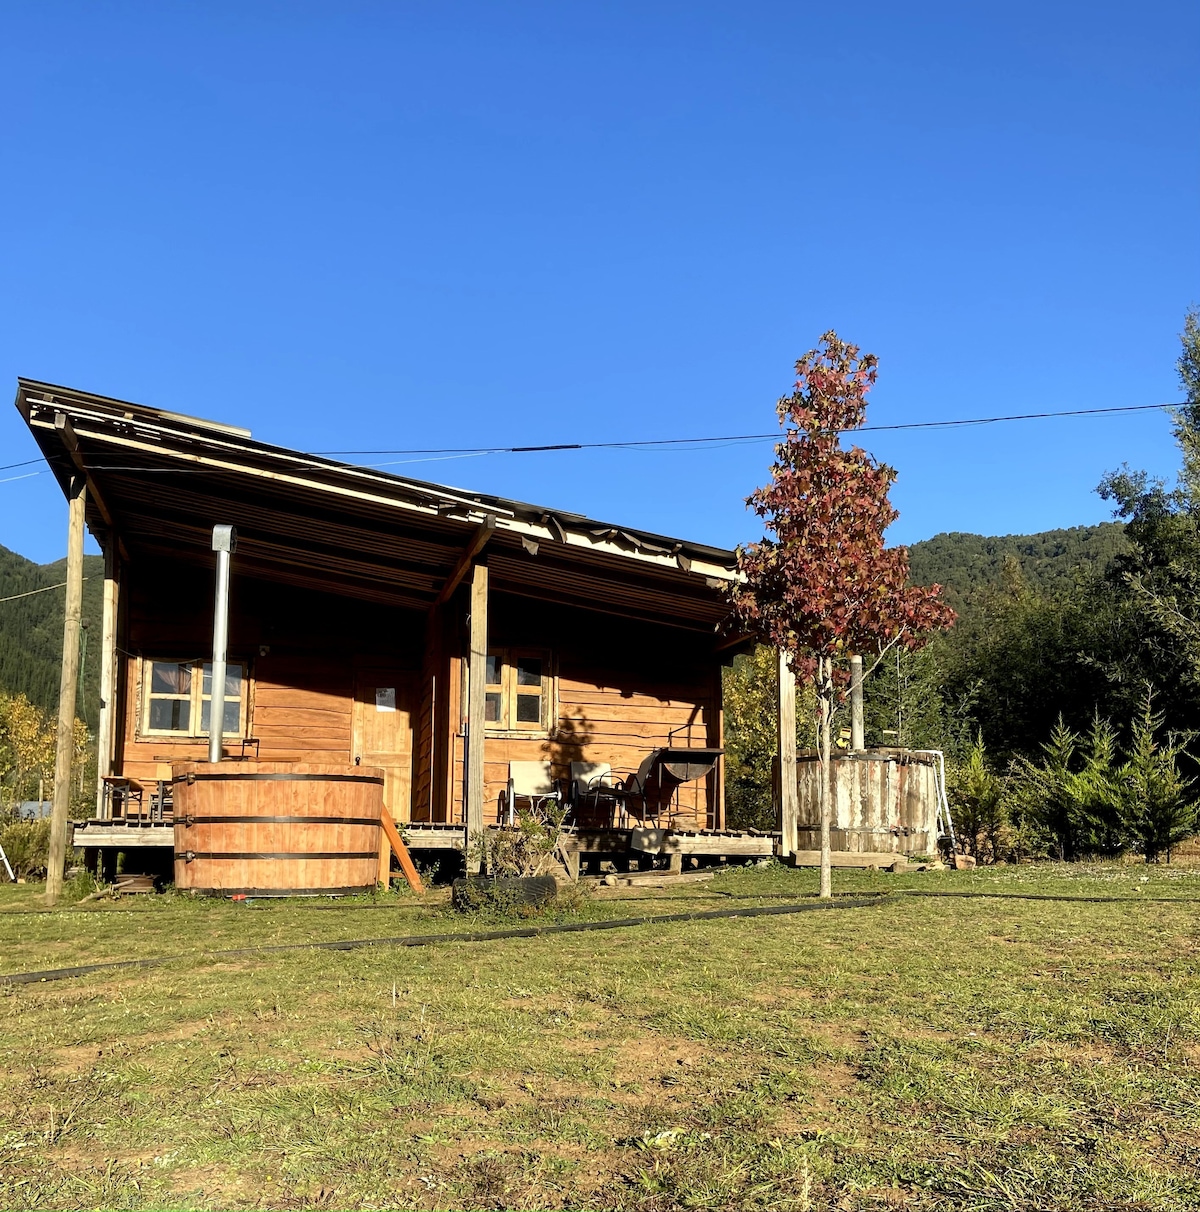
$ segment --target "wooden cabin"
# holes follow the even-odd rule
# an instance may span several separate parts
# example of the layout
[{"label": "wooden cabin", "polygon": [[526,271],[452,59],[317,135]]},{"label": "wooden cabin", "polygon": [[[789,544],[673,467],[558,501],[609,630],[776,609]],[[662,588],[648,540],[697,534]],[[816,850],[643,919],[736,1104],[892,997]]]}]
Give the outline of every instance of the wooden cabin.
[{"label": "wooden cabin", "polygon": [[[170,818],[160,786],[174,764],[206,757],[214,606],[213,525],[234,525],[224,757],[230,760],[359,763],[386,771],[385,803],[415,846],[464,848],[470,835],[499,822],[498,802],[514,761],[546,761],[565,786],[573,761],[608,765],[617,776],[631,774],[659,747],[722,748],[721,668],[741,640],[722,635],[726,587],[734,575],[734,553],[527,504],[426,483],[273,446],[237,428],[22,378],[16,403],[68,498],[83,495],[85,520],[105,556],[97,820],[77,832],[77,846],[132,845],[130,826]],[[770,853],[770,844],[726,841],[720,758],[707,775],[679,786],[663,823],[695,853]]]}]

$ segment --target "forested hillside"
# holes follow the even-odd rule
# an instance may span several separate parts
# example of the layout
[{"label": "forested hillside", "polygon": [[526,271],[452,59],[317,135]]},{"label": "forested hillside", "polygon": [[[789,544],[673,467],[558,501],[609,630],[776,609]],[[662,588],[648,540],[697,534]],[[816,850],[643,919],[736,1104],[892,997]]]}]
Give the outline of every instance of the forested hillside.
[{"label": "forested hillside", "polygon": [[[61,660],[65,589],[46,589],[65,582],[65,560],[40,566],[0,546],[0,600],[43,588],[48,590],[0,602],[0,691],[13,695],[23,693],[34,703],[48,712],[57,711]],[[76,712],[93,730],[97,724],[98,666],[102,621],[103,559],[98,556],[86,556],[84,561],[82,679],[80,701]]]},{"label": "forested hillside", "polygon": [[[913,583],[944,585],[949,603],[961,611],[988,590],[1003,589],[1007,557],[1018,561],[1024,581],[1031,589],[1052,593],[1071,590],[1080,571],[1102,573],[1113,557],[1126,551],[1129,545],[1118,522],[1028,535],[989,537],[964,533],[944,533],[914,544],[909,548]],[[64,590],[54,589],[0,604],[0,691],[23,694],[47,711],[56,711],[59,682]],[[101,622],[103,561],[100,556],[85,557],[83,613],[85,647],[80,712],[94,728],[98,690],[98,661]],[[63,583],[66,560],[40,566],[0,546],[0,599]]]},{"label": "forested hillside", "polygon": [[940,584],[945,587],[947,600],[958,610],[985,591],[1005,588],[1005,561],[1017,560],[1024,583],[1031,589],[1052,595],[1072,591],[1079,575],[1103,574],[1114,557],[1127,553],[1130,546],[1120,522],[1053,530],[1036,534],[990,537],[958,532],[943,533],[909,547],[911,579],[916,584]]}]

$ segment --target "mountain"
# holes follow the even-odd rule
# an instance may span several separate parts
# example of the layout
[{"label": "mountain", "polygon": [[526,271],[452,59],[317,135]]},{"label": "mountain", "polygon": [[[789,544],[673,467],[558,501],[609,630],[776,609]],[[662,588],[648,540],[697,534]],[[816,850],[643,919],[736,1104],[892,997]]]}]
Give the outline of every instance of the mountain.
[{"label": "mountain", "polygon": [[956,532],[940,534],[910,546],[910,576],[913,584],[943,584],[948,602],[959,611],[983,590],[1003,587],[1006,560],[1015,559],[1028,586],[1052,594],[1070,589],[1080,575],[1102,574],[1113,558],[1129,549],[1121,523],[1110,522],[1032,534],[992,537]]},{"label": "mountain", "polygon": [[[42,566],[0,546],[0,691],[25,694],[31,701],[51,712],[57,711],[61,666],[65,588],[48,588],[64,584],[66,559]],[[103,557],[85,555],[82,618],[84,626],[81,649],[82,679],[78,713],[93,730],[96,726],[102,618],[103,582]],[[2,601],[24,593],[29,596]]]},{"label": "mountain", "polygon": [[[1113,557],[1129,547],[1119,522],[1032,534],[991,537],[965,533],[945,533],[910,545],[911,580],[920,584],[941,583],[945,588],[948,602],[961,612],[985,589],[1003,587],[1006,558],[1015,558],[1028,585],[1050,593],[1069,589],[1079,574],[1102,573]],[[32,701],[52,712],[57,710],[65,591],[59,588],[0,603],[0,690],[12,693],[24,692]],[[103,559],[98,556],[85,556],[83,597],[84,645],[81,701],[88,726],[95,728],[98,699],[98,660],[102,621]],[[40,566],[0,546],[0,599],[61,584],[65,577],[65,560]]]}]

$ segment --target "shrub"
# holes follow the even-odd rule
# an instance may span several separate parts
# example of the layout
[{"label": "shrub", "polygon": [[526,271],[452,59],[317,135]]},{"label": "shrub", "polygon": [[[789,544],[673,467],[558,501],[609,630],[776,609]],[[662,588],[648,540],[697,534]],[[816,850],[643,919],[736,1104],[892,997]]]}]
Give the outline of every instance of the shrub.
[{"label": "shrub", "polygon": [[0,843],[17,878],[44,877],[48,863],[50,820],[44,818],[37,820],[15,820],[0,828]]},{"label": "shrub", "polygon": [[1161,745],[1155,738],[1163,723],[1163,715],[1154,711],[1151,692],[1147,692],[1142,708],[1133,724],[1130,758],[1120,770],[1124,823],[1148,862],[1156,861],[1165,852],[1169,862],[1171,847],[1193,835],[1200,826],[1200,805],[1188,794],[1193,780],[1182,777],[1176,761],[1183,752],[1188,738],[1170,732]]},{"label": "shrub", "polygon": [[567,811],[567,806],[548,800],[537,813],[520,808],[515,811],[513,827],[486,831],[476,844],[476,855],[490,876],[526,877],[541,875],[558,864],[557,852],[560,839],[564,834],[563,822]]},{"label": "shrub", "polygon": [[960,844],[981,863],[994,863],[1005,857],[1010,843],[1007,836],[1008,814],[1003,779],[989,766],[981,732],[969,747],[963,760],[947,764],[947,794],[951,804],[956,836]]}]

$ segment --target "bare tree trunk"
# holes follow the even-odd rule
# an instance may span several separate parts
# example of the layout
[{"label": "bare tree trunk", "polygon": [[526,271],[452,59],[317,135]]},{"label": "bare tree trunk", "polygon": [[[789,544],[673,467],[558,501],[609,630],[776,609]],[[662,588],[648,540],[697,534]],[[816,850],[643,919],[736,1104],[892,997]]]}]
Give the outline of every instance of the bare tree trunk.
[{"label": "bare tree trunk", "polygon": [[820,818],[820,898],[832,898],[831,875],[831,801],[830,788],[831,766],[831,727],[834,689],[832,677],[832,661],[826,657],[820,659],[818,665],[818,697],[820,712],[819,756],[820,762],[820,779],[819,796]]},{"label": "bare tree trunk", "polygon": [[777,755],[779,775],[779,822],[781,835],[780,858],[786,858],[794,853],[797,843],[798,803],[795,705],[796,681],[787,654],[783,649],[778,651],[777,668]]}]

